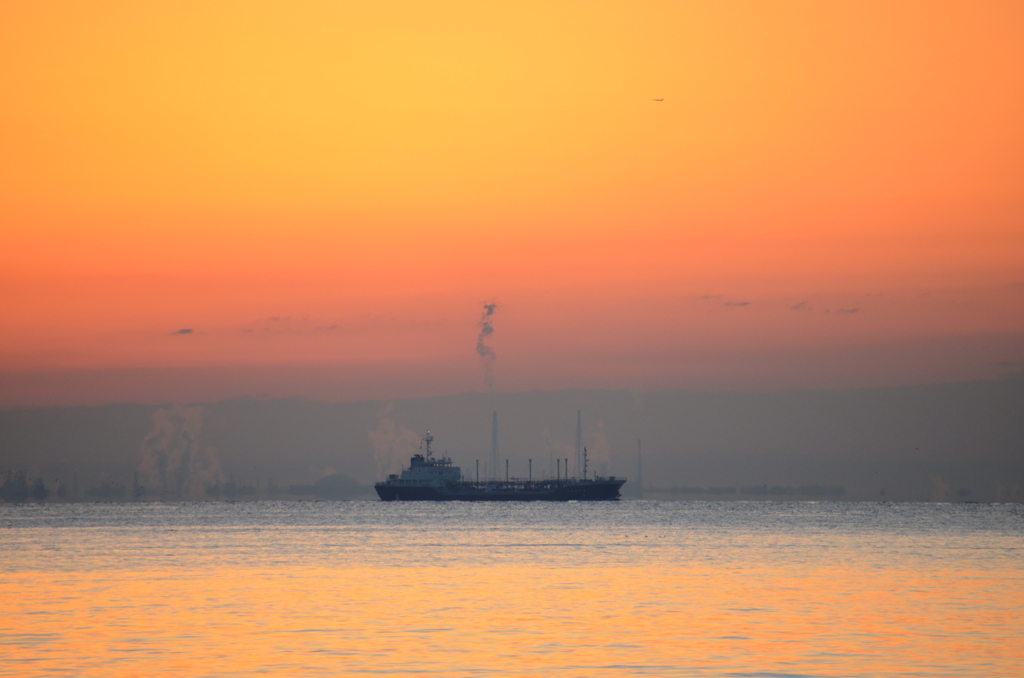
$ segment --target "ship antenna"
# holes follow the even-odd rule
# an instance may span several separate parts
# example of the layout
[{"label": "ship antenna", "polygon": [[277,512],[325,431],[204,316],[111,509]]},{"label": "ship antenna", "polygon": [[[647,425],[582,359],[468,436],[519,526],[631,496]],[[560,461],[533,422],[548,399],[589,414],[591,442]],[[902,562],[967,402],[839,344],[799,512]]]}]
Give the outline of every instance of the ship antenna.
[{"label": "ship antenna", "polygon": [[431,459],[432,453],[430,446],[432,442],[433,438],[428,430],[426,435],[423,440],[425,444],[425,448],[426,450],[425,455],[426,459]]},{"label": "ship antenna", "polygon": [[587,449],[585,446],[583,449],[583,477],[585,481],[587,478],[587,466],[588,462]]}]

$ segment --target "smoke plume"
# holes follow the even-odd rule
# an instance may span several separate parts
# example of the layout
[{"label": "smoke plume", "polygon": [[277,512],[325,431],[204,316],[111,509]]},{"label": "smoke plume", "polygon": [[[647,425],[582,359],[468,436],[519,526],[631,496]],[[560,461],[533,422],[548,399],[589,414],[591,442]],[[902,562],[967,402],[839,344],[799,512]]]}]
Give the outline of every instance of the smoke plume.
[{"label": "smoke plume", "polygon": [[486,342],[488,338],[494,331],[491,319],[497,307],[495,302],[483,304],[484,310],[478,325],[481,329],[478,338],[476,350],[480,357],[484,372],[484,382],[489,389],[493,389],[495,384],[493,365],[496,359],[496,353]]},{"label": "smoke plume", "polygon": [[377,412],[377,428],[368,434],[374,453],[377,469],[377,478],[382,480],[386,478],[388,474],[397,472],[401,467],[417,450],[421,436],[415,432],[399,425],[391,418],[394,408],[394,404],[389,404]]},{"label": "smoke plume", "polygon": [[205,486],[219,483],[221,479],[220,467],[213,447],[203,447],[199,441],[203,415],[201,407],[177,407],[157,410],[153,415],[154,428],[142,442],[142,461],[137,469],[152,481],[158,482],[161,498],[193,499],[197,500],[205,497]]}]

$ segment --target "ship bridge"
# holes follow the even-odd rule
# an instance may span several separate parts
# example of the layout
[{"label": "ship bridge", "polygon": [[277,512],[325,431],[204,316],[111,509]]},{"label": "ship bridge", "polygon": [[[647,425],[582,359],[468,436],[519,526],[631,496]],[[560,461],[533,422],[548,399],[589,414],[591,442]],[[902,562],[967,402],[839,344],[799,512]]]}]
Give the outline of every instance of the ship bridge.
[{"label": "ship bridge", "polygon": [[461,481],[461,468],[453,466],[450,458],[446,457],[437,458],[432,455],[431,444],[433,439],[429,431],[423,440],[424,450],[423,454],[416,453],[410,460],[410,468],[402,470],[401,480],[421,481],[435,481],[439,483],[456,482]]}]

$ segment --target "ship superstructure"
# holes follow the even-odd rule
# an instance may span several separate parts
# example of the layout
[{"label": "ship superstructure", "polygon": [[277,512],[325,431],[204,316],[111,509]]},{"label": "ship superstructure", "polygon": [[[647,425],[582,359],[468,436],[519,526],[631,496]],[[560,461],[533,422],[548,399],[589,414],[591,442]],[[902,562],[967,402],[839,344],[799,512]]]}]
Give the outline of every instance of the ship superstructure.
[{"label": "ship superstructure", "polygon": [[469,480],[462,475],[461,468],[452,464],[452,460],[447,456],[435,457],[431,448],[433,437],[428,431],[421,444],[422,453],[413,454],[410,465],[399,474],[391,474],[385,481],[376,483],[374,488],[383,501],[401,500],[406,501],[559,501],[582,500],[614,500],[619,498],[622,485],[626,482],[626,478],[606,477],[587,478],[587,460],[585,447],[583,451],[583,478],[560,477],[536,480],[507,477],[503,480]]}]

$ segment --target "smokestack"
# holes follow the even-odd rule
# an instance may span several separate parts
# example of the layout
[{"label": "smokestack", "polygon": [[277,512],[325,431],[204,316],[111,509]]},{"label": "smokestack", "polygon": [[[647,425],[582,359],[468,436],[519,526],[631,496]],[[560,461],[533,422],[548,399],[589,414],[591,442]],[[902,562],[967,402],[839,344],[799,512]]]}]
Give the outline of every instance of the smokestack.
[{"label": "smokestack", "polygon": [[637,495],[641,500],[643,497],[643,486],[642,467],[641,444],[641,440],[638,438],[637,449]]},{"label": "smokestack", "polygon": [[575,462],[574,471],[577,475],[581,472],[582,460],[582,441],[583,437],[581,419],[581,411],[578,410],[576,437],[575,457],[574,464]]},{"label": "smokestack", "polygon": [[497,473],[499,466],[498,424],[498,416],[496,411],[494,411],[492,417],[492,429],[491,452],[492,469]]}]

